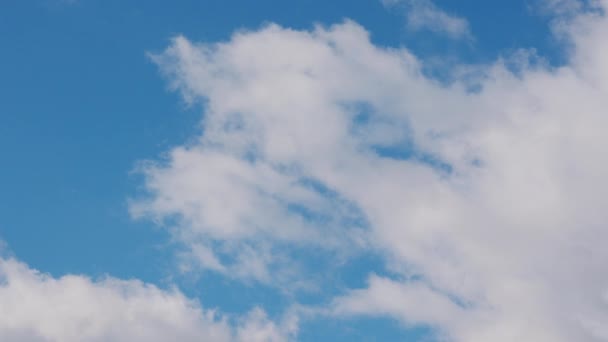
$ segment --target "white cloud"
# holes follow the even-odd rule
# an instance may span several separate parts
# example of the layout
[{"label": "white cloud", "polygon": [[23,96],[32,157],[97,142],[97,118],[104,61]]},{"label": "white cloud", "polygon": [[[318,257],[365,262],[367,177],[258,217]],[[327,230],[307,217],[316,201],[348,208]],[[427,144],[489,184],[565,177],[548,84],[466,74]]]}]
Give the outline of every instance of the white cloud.
[{"label": "white cloud", "polygon": [[408,28],[413,31],[427,30],[435,33],[442,34],[454,39],[472,39],[472,35],[469,23],[466,19],[448,13],[439,8],[431,0],[383,0],[382,2],[386,7],[402,6],[405,11],[407,24]]},{"label": "white cloud", "polygon": [[126,281],[108,277],[97,282],[83,276],[69,275],[58,278],[43,274],[12,258],[0,258],[0,340],[19,342],[60,342],[147,341],[285,341],[288,334],[295,331],[292,326],[288,332],[267,319],[263,311],[255,309],[235,326],[231,326],[227,319],[214,311],[202,309],[197,302],[188,299],[175,289],[167,291],[136,280]]},{"label": "white cloud", "polygon": [[[481,89],[472,94],[465,79],[447,86],[423,76],[421,62],[405,49],[381,49],[370,43],[366,30],[352,22],[306,31],[295,31],[271,25],[254,32],[241,32],[221,44],[195,44],[180,36],[169,49],[155,59],[174,87],[189,101],[205,103],[204,134],[193,144],[173,150],[165,163],[144,166],[150,197],[133,202],[134,213],[173,223],[176,237],[193,250],[200,248],[202,265],[236,276],[248,276],[272,282],[274,277],[290,270],[290,259],[275,253],[277,246],[315,246],[338,251],[372,247],[387,256],[387,263],[398,276],[395,280],[372,275],[368,289],[356,289],[333,301],[333,313],[340,315],[362,314],[395,316],[407,324],[430,324],[454,341],[604,341],[608,322],[608,291],[606,210],[608,161],[606,128],[608,124],[608,48],[603,43],[608,32],[606,16],[582,14],[565,28],[575,47],[569,64],[559,69],[522,63],[514,75],[503,59],[490,66],[475,66]],[[412,158],[399,158],[381,153],[382,149],[414,149]],[[349,224],[361,212],[368,223],[362,230]],[[307,276],[296,272],[289,275],[287,283]],[[305,182],[312,179],[329,191]]]}]

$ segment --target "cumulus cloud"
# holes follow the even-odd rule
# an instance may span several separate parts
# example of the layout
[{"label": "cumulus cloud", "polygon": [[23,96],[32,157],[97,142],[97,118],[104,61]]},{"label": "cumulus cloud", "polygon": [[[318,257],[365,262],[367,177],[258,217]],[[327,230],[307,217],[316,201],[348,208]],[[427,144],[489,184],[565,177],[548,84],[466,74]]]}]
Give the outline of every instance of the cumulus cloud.
[{"label": "cumulus cloud", "polygon": [[469,39],[473,38],[470,28],[469,22],[464,18],[447,13],[438,7],[430,0],[383,0],[382,3],[388,7],[399,7],[405,10],[407,27],[411,30],[416,31],[427,30],[438,34],[442,34],[454,39]]},{"label": "cumulus cloud", "polygon": [[261,309],[256,309],[233,325],[226,318],[213,310],[205,310],[196,302],[187,298],[177,290],[163,290],[136,280],[121,280],[109,277],[96,282],[84,276],[68,275],[58,278],[39,272],[12,258],[0,258],[0,340],[20,342],[56,342],[153,341],[285,341],[289,333],[270,321]]},{"label": "cumulus cloud", "polygon": [[[154,58],[172,85],[188,101],[204,105],[204,133],[191,144],[173,149],[166,160],[142,166],[149,195],[133,202],[133,213],[169,224],[176,238],[184,243],[202,266],[236,276],[268,280],[291,269],[287,247],[349,251],[370,248],[382,254],[395,277],[370,276],[368,288],[354,289],[333,301],[330,310],[336,315],[389,315],[407,324],[428,324],[453,341],[605,341],[608,322],[608,249],[604,248],[608,237],[606,208],[608,163],[607,139],[608,49],[603,43],[608,32],[608,21],[603,14],[581,12],[564,27],[574,46],[568,65],[556,68],[504,58],[491,65],[471,67],[480,76],[472,88],[470,78],[457,78],[449,86],[423,75],[424,63],[405,49],[386,49],[372,45],[365,29],[352,21],[302,32],[271,25],[256,31],[236,33],[228,42],[201,45],[178,36],[167,50]],[[296,272],[287,278],[292,281],[308,276]]]}]

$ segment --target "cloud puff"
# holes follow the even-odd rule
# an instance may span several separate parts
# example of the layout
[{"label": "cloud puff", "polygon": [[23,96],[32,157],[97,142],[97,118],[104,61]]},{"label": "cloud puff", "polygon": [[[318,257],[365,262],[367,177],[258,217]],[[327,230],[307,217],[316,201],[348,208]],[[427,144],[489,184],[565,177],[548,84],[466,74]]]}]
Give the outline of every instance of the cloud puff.
[{"label": "cloud puff", "polygon": [[[248,276],[267,281],[290,270],[289,253],[280,253],[291,247],[348,251],[369,248],[382,253],[395,277],[370,276],[369,288],[352,290],[330,304],[334,315],[391,315],[408,324],[430,325],[454,341],[599,341],[607,339],[608,311],[608,262],[606,210],[608,162],[607,139],[608,49],[603,42],[608,32],[608,20],[602,14],[582,12],[563,25],[574,46],[568,65],[554,68],[505,57],[491,65],[469,67],[478,78],[458,77],[449,86],[427,77],[421,72],[424,64],[405,49],[385,49],[374,46],[363,28],[352,22],[300,32],[270,25],[253,32],[237,32],[228,43],[196,44],[178,36],[167,50],[154,58],[173,86],[188,101],[204,104],[203,134],[192,144],[174,149],[163,162],[143,166],[149,196],[133,202],[133,212],[166,223],[203,266],[236,276]],[[287,277],[289,282],[308,277],[295,271]]]},{"label": "cloud puff", "polygon": [[188,299],[177,290],[166,291],[136,280],[126,281],[108,277],[96,282],[84,276],[68,275],[58,278],[43,274],[12,258],[0,258],[0,340],[22,342],[57,342],[154,341],[286,341],[286,332],[267,319],[263,311],[256,309],[233,326],[223,317],[212,310],[205,310],[196,302]]},{"label": "cloud puff", "polygon": [[406,21],[409,30],[416,31],[427,30],[438,34],[442,34],[454,39],[472,39],[472,35],[468,21],[466,19],[448,13],[437,7],[431,0],[383,0],[382,2],[385,6],[390,7],[396,6],[403,7],[406,13]]}]

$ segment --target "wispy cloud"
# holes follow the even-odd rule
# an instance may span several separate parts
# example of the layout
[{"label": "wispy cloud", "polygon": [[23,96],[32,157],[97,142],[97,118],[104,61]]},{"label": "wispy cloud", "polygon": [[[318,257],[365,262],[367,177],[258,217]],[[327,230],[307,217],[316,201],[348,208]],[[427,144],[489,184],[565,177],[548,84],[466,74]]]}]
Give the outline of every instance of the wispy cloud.
[{"label": "wispy cloud", "polygon": [[425,30],[446,36],[453,39],[462,39],[469,40],[473,38],[470,28],[469,22],[463,18],[446,12],[439,8],[430,0],[382,0],[383,4],[388,7],[396,7],[405,12],[407,28],[413,31],[420,31]]}]

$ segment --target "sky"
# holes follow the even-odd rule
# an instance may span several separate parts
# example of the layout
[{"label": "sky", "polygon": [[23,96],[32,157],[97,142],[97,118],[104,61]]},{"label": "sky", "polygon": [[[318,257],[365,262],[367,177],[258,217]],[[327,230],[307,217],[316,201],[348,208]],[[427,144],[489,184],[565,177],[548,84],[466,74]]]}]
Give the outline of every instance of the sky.
[{"label": "sky", "polygon": [[3,0],[0,7],[0,341],[413,341],[436,342],[519,341],[608,341],[608,201],[608,139],[603,132],[608,125],[608,21],[606,0],[333,0],[181,0],[177,1],[93,0]]}]

